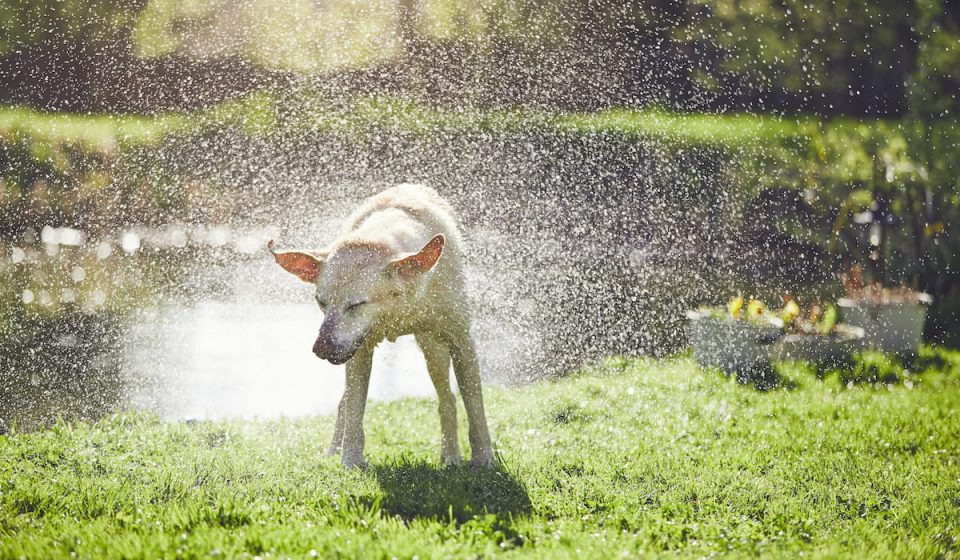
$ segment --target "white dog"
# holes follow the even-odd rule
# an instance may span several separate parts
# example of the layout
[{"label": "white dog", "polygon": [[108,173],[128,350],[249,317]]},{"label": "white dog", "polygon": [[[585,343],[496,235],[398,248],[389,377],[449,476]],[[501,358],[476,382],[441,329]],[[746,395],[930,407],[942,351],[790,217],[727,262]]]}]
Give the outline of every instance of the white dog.
[{"label": "white dog", "polygon": [[346,364],[346,388],[339,405],[334,436],[328,452],[341,453],[342,464],[352,467],[362,463],[364,443],[363,420],[374,347],[385,338],[391,340],[413,333],[426,359],[428,372],[438,393],[442,438],[441,459],[444,464],[458,464],[461,458],[457,435],[456,402],[448,381],[451,358],[468,417],[473,466],[490,467],[493,463],[493,452],[483,406],[478,358],[470,334],[470,321],[464,292],[463,265],[459,231],[450,206],[433,190],[425,186],[404,184],[367,199],[349,219],[341,236],[324,250],[313,252],[274,252],[272,240],[267,246],[283,269],[316,286],[316,299],[325,316],[312,352],[334,364]]}]

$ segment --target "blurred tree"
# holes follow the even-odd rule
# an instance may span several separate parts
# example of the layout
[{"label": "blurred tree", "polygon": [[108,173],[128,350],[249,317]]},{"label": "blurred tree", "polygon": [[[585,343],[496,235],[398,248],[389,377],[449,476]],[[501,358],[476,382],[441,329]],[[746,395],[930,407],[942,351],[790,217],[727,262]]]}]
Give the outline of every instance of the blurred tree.
[{"label": "blurred tree", "polygon": [[955,119],[959,117],[957,96],[960,92],[960,0],[916,0],[918,15],[916,26],[921,39],[917,55],[916,69],[910,80],[909,103],[912,117],[925,121],[947,118]]},{"label": "blurred tree", "polygon": [[229,55],[201,60],[176,54],[156,59],[146,59],[138,55],[133,40],[134,31],[150,0],[0,0],[0,23],[4,32],[0,36],[0,101],[49,109],[91,112],[149,112],[168,109],[188,109],[216,103],[232,96],[276,82],[284,77],[258,67],[241,57]]},{"label": "blurred tree", "polygon": [[[907,87],[911,76],[925,84],[911,90],[929,98],[938,90],[941,105],[957,87],[955,35],[958,0],[877,0],[865,3],[852,0],[661,0],[619,2],[594,0],[291,0],[281,3],[264,0],[0,0],[0,98],[36,100],[46,94],[58,95],[56,88],[29,95],[11,95],[13,81],[39,82],[69,71],[73,58],[113,58],[118,76],[127,65],[138,75],[147,61],[162,74],[182,73],[214,85],[228,78],[205,80],[196,73],[229,59],[231,78],[243,84],[246,75],[289,73],[318,77],[344,91],[393,91],[455,103],[546,105],[557,109],[656,104],[683,110],[749,110],[899,116],[907,109]],[[143,94],[142,87],[130,88],[125,78],[112,76],[105,88]],[[89,84],[75,94],[91,96],[96,88]],[[27,67],[50,69],[42,76],[26,72]],[[190,85],[167,76],[172,83],[189,89]]]},{"label": "blurred tree", "polygon": [[719,50],[717,68],[701,68],[710,81],[703,85],[714,89],[734,107],[799,109],[828,113],[890,114],[904,110],[904,81],[915,65],[917,37],[913,29],[916,18],[913,3],[900,0],[878,0],[866,3],[846,0],[812,2],[805,0],[692,0],[703,8],[695,11],[685,27],[677,30],[678,40],[705,42]]},{"label": "blurred tree", "polygon": [[275,70],[288,70],[309,74],[326,71],[360,67],[397,56],[401,49],[399,14],[403,3],[395,0],[329,0],[322,2],[310,0],[289,0],[281,3],[270,0],[190,2],[175,0],[152,0],[137,19],[133,40],[138,56],[151,58],[174,54],[180,54],[199,59],[235,55],[243,57],[262,67]]},{"label": "blurred tree", "polygon": [[93,45],[104,46],[112,44],[119,40],[128,32],[149,0],[1,0],[0,5],[0,28],[4,29],[0,37],[0,57],[43,43],[81,41]]}]

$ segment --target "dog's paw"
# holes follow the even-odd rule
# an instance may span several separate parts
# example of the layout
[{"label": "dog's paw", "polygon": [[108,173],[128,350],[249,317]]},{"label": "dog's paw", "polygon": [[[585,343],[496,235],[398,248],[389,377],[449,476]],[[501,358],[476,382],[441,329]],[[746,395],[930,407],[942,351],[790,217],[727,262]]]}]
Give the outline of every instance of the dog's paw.
[{"label": "dog's paw", "polygon": [[456,453],[457,454],[441,455],[441,463],[445,466],[459,466],[462,462],[462,458],[460,454]]},{"label": "dog's paw", "polygon": [[362,469],[366,467],[366,463],[362,454],[358,455],[345,453],[341,457],[341,462],[344,467],[352,469],[353,468],[358,468]]},{"label": "dog's paw", "polygon": [[492,454],[488,453],[484,453],[480,454],[475,454],[471,459],[470,466],[475,469],[489,469],[494,467],[494,462]]}]

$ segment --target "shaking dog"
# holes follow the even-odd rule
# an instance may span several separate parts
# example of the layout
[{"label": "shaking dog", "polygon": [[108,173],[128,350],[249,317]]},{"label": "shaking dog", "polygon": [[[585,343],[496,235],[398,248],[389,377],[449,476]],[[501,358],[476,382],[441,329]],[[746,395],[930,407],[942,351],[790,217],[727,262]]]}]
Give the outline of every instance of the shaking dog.
[{"label": "shaking dog", "polygon": [[349,217],[341,236],[321,251],[275,252],[272,241],[267,245],[279,265],[303,281],[315,285],[315,299],[325,316],[312,350],[320,358],[335,364],[346,364],[345,391],[339,405],[334,435],[328,452],[341,454],[341,462],[349,468],[363,463],[364,438],[363,421],[374,349],[383,340],[413,334],[426,359],[427,369],[438,394],[442,442],[441,462],[456,465],[461,459],[457,433],[457,406],[448,381],[451,361],[468,419],[472,466],[492,467],[493,451],[484,410],[478,358],[470,333],[470,318],[464,290],[464,265],[459,231],[451,206],[431,188],[405,183],[369,198]]}]

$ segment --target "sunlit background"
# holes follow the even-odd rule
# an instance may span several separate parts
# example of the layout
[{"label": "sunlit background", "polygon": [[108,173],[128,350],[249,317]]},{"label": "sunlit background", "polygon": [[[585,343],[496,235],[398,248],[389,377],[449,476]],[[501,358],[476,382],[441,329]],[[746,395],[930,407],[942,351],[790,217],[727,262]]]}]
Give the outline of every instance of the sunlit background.
[{"label": "sunlit background", "polygon": [[[267,238],[287,247],[319,247],[333,239],[343,218],[363,198],[397,182],[418,181],[435,187],[457,207],[468,240],[468,280],[485,380],[508,385],[561,374],[592,360],[615,354],[670,354],[686,347],[684,310],[744,291],[770,298],[836,296],[840,273],[857,264],[871,280],[923,290],[934,296],[924,335],[936,343],[957,344],[960,291],[957,227],[960,210],[958,102],[960,87],[960,3],[946,0],[890,1],[692,0],[677,2],[372,0],[210,1],[192,0],[0,1],[0,420],[27,430],[61,417],[92,418],[119,408],[146,408],[166,418],[278,417],[330,412],[342,392],[343,373],[309,353],[321,317],[306,287],[279,269],[264,252]],[[381,399],[432,393],[413,340],[401,339],[378,354],[371,397]]]}]

